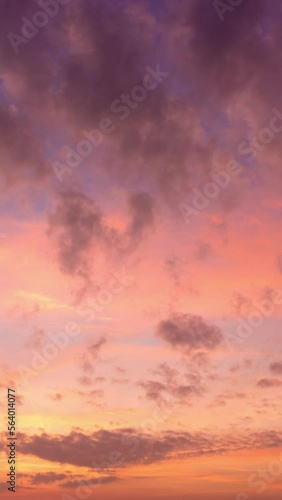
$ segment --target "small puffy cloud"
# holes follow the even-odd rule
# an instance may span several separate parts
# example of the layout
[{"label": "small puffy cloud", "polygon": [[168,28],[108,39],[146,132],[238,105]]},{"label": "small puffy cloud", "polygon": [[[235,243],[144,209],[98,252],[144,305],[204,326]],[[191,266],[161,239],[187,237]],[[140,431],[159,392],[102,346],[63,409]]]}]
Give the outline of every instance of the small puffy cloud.
[{"label": "small puffy cloud", "polygon": [[188,314],[174,314],[168,319],[160,322],[157,328],[157,335],[168,343],[173,347],[189,351],[204,350],[211,350],[217,347],[222,340],[223,336],[219,328],[211,324],[206,323],[201,316]]},{"label": "small puffy cloud", "polygon": [[147,399],[155,401],[159,401],[163,394],[166,390],[166,386],[162,383],[157,381],[147,381],[145,382],[141,382],[140,385],[143,389],[145,389]]},{"label": "small puffy cloud", "polygon": [[269,388],[278,387],[282,385],[282,381],[276,378],[262,378],[264,379],[260,379],[257,383],[257,386],[261,388]]},{"label": "small puffy cloud", "polygon": [[54,401],[61,401],[63,398],[62,394],[58,393],[54,394],[52,394],[50,395],[50,399],[52,399]]},{"label": "small puffy cloud", "polygon": [[92,379],[90,377],[84,376],[82,376],[78,378],[79,383],[82,385],[87,386],[91,386],[92,384]]},{"label": "small puffy cloud", "polygon": [[102,337],[95,342],[89,347],[89,351],[92,357],[96,358],[98,355],[102,346],[106,343],[106,339],[103,337]]}]

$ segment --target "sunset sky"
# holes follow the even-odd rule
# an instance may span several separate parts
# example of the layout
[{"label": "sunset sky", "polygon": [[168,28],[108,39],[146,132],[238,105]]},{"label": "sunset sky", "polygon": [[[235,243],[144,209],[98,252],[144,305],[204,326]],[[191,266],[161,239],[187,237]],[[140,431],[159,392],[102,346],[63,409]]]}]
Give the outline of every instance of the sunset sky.
[{"label": "sunset sky", "polygon": [[17,495],[18,499],[98,500],[281,500],[282,474],[282,354],[281,331],[282,301],[282,174],[282,0],[0,0],[1,45],[0,114],[0,267],[1,271],[0,490],[1,499],[11,498],[7,486],[7,387],[17,390]]}]

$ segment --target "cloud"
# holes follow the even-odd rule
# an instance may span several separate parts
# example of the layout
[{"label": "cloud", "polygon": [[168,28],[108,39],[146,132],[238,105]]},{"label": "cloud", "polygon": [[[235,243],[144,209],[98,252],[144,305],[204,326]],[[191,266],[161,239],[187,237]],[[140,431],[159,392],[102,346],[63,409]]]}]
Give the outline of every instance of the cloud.
[{"label": "cloud", "polygon": [[[84,400],[86,404],[91,405],[97,407],[101,407],[104,405],[101,401],[104,395],[104,391],[100,389],[94,389],[90,390],[91,389],[84,391],[79,390],[75,391],[76,395],[81,396]],[[90,379],[89,383],[84,383],[80,381],[82,385],[88,386],[92,385],[93,381]]]},{"label": "cloud", "polygon": [[282,385],[282,381],[276,378],[262,378],[264,379],[260,379],[257,383],[257,386],[261,388],[268,388],[279,387]]},{"label": "cloud", "polygon": [[82,376],[78,378],[79,385],[80,384],[86,386],[91,386],[92,384],[92,379],[90,377],[84,376]]},{"label": "cloud", "polygon": [[90,486],[105,484],[110,484],[116,482],[121,479],[112,475],[95,478],[84,477],[82,474],[72,474],[67,470],[68,474],[62,473],[49,472],[32,474],[23,473],[19,473],[17,477],[27,479],[31,485],[38,485],[59,483],[58,486],[60,487],[69,489],[76,488],[83,486]]},{"label": "cloud", "polygon": [[[271,97],[275,99],[277,92],[277,78],[275,77],[277,61],[272,57],[271,53],[279,39],[278,32],[274,32],[272,43],[267,43],[257,29],[258,23],[263,23],[263,19],[268,9],[275,13],[279,5],[268,6],[266,2],[259,0],[255,2],[245,1],[235,8],[230,15],[226,14],[224,22],[220,22],[214,8],[212,0],[197,0],[188,5],[184,2],[180,2],[184,12],[179,9],[178,21],[180,25],[182,15],[192,32],[188,42],[194,56],[193,65],[199,84],[198,93],[205,93],[208,85],[213,100],[223,103],[237,96],[244,90],[251,88],[254,93],[252,97],[254,101],[259,97],[265,102]],[[262,89],[268,89],[267,95],[262,95]],[[183,60],[183,67],[191,69]],[[255,72],[256,78],[252,78]]]},{"label": "cloud", "polygon": [[160,401],[164,392],[168,390],[165,384],[155,381],[148,381],[146,382],[140,382],[140,386],[144,388],[145,390],[147,399],[155,401]]},{"label": "cloud", "polygon": [[219,328],[213,325],[206,323],[201,316],[188,314],[174,314],[169,319],[161,321],[157,327],[157,335],[168,343],[173,347],[189,351],[189,352],[203,349],[209,351],[216,348],[222,340],[223,336]]},{"label": "cloud", "polygon": [[[19,149],[16,172],[21,170],[26,163],[37,175],[55,177],[52,168],[41,159],[46,156],[50,162],[49,146],[61,156],[65,136],[73,145],[83,138],[82,130],[91,130],[97,128],[101,119],[111,117],[115,123],[116,131],[105,139],[100,148],[105,152],[104,170],[109,173],[114,184],[120,186],[121,182],[131,192],[133,183],[146,181],[146,185],[157,186],[161,198],[166,201],[177,200],[179,190],[184,191],[191,187],[192,164],[198,164],[198,171],[207,171],[206,165],[212,151],[211,145],[201,143],[197,140],[201,130],[198,113],[184,95],[175,94],[165,87],[166,82],[159,84],[156,90],[147,92],[146,99],[133,107],[123,106],[128,112],[128,117],[123,121],[119,112],[112,111],[112,104],[118,101],[122,108],[121,97],[130,93],[134,87],[142,85],[148,66],[154,71],[158,64],[162,71],[169,72],[171,64],[170,58],[164,63],[164,57],[172,47],[164,35],[156,41],[156,31],[168,35],[167,25],[157,20],[148,3],[121,0],[118,7],[109,0],[86,1],[74,2],[60,7],[58,15],[27,44],[20,47],[20,53],[16,55],[6,37],[0,51],[4,75],[3,86],[11,92],[8,98],[16,101],[24,117],[28,117],[29,123],[17,126],[17,135],[12,127],[11,134],[3,116],[3,133],[12,136],[3,140],[4,145],[8,143],[7,151],[13,155]],[[129,235],[138,238],[152,222],[152,203],[147,194],[129,195],[129,207],[134,216],[129,229]],[[23,15],[30,20],[35,12],[33,3],[13,0],[13,7],[0,6],[0,17],[5,20],[4,30],[19,32]],[[89,162],[84,170],[91,178],[96,174],[95,162]],[[73,269],[74,265],[69,258],[61,263],[64,270]],[[24,148],[30,155],[29,161],[24,162]],[[64,45],[65,49],[58,57],[57,47]],[[178,79],[183,77],[182,70],[173,76]],[[178,27],[172,22],[171,32]],[[20,134],[21,129],[25,131],[25,138]],[[106,152],[104,147],[106,143],[110,146]],[[179,50],[179,44],[172,51]]]},{"label": "cloud", "polygon": [[31,480],[31,484],[35,485],[42,484],[53,484],[54,482],[61,481],[69,477],[65,474],[60,474],[52,472],[48,472],[46,473],[38,473],[29,476]]},{"label": "cloud", "polygon": [[194,253],[195,259],[196,259],[200,261],[204,261],[208,259],[212,254],[212,248],[210,244],[203,241],[198,241]]},{"label": "cloud", "polygon": [[52,399],[54,401],[61,401],[63,398],[62,394],[58,393],[54,394],[53,394],[49,396],[51,400]]},{"label": "cloud", "polygon": [[73,277],[81,278],[84,284],[81,290],[81,296],[88,290],[90,292],[93,288],[94,256],[104,256],[105,260],[118,262],[120,267],[120,260],[134,251],[140,243],[146,231],[153,223],[153,203],[149,194],[144,192],[139,192],[129,195],[128,206],[128,214],[129,220],[128,225],[123,232],[107,225],[104,215],[93,199],[83,193],[69,190],[59,194],[59,202],[55,208],[48,213],[48,225],[47,234],[55,244],[57,261],[62,272]]},{"label": "cloud", "polygon": [[234,310],[235,314],[239,316],[243,316],[253,311],[253,302],[248,298],[244,296],[240,293],[234,291],[232,294],[231,305]]},{"label": "cloud", "polygon": [[50,435],[46,433],[39,435],[29,435],[19,432],[18,451],[24,455],[32,455],[50,462],[56,462],[105,471],[138,465],[155,463],[166,459],[202,456],[207,455],[225,454],[238,449],[250,450],[278,447],[282,445],[282,437],[280,433],[274,431],[258,432],[252,433],[248,430],[237,434],[235,442],[233,434],[212,434],[205,432],[188,432],[166,431],[155,436],[143,433],[132,428],[115,430],[100,430],[90,434],[74,431],[67,435]]},{"label": "cloud", "polygon": [[105,337],[100,337],[99,339],[92,343],[87,346],[83,353],[79,357],[80,367],[84,374],[79,380],[82,385],[89,385],[92,383],[91,378],[88,376],[91,375],[95,372],[95,365],[93,361],[97,361],[99,359],[99,355],[102,348],[106,343],[107,341]]},{"label": "cloud", "polygon": [[39,329],[41,328],[37,329],[27,338],[26,345],[28,348],[36,349],[38,349],[42,348],[43,344],[46,339],[46,334],[43,329]]},{"label": "cloud", "polygon": [[137,240],[138,242],[142,238],[144,231],[148,228],[152,226],[154,220],[153,207],[153,202],[151,197],[148,193],[144,192],[140,192],[130,196],[128,201],[129,205],[129,210],[131,218],[130,224],[128,228],[128,234],[130,239],[133,243]]},{"label": "cloud", "polygon": [[173,282],[175,288],[177,289],[180,287],[181,275],[183,272],[183,263],[179,258],[174,255],[172,255],[172,256],[166,259],[164,264],[165,270],[166,271]]},{"label": "cloud", "polygon": [[156,374],[161,376],[166,382],[170,382],[175,380],[175,379],[179,373],[179,371],[171,367],[165,362],[159,365],[157,369],[153,371]]},{"label": "cloud", "polygon": [[70,26],[67,25],[67,18],[63,19],[66,26],[65,35],[69,44],[73,39],[72,53],[68,53],[61,72],[62,86],[62,92],[60,96],[60,104],[68,111],[69,119],[76,125],[94,127],[103,118],[109,114],[112,102],[122,94],[130,91],[135,86],[142,82],[144,69],[152,57],[148,59],[149,49],[153,34],[153,19],[142,5],[138,4],[131,6],[126,0],[121,0],[118,8],[109,0],[103,1],[99,0],[94,3],[90,1],[78,3],[72,7],[73,13]]},{"label": "cloud", "polygon": [[91,267],[89,251],[95,243],[105,242],[110,236],[110,230],[104,225],[102,213],[91,198],[81,193],[68,191],[60,195],[60,201],[55,210],[49,213],[48,218],[49,225],[48,230],[48,235],[55,238],[57,249],[57,255],[61,270],[67,274],[81,276],[87,281]]},{"label": "cloud", "polygon": [[172,368],[166,363],[159,364],[158,370],[153,370],[153,373],[160,377],[162,381],[151,380],[139,382],[139,384],[145,391],[146,399],[155,401],[160,405],[165,405],[174,403],[189,404],[192,397],[204,395],[205,390],[201,383],[201,376],[195,373],[186,373],[184,377],[180,375],[179,371]]},{"label": "cloud", "polygon": [[214,399],[213,402],[207,407],[215,407],[226,406],[227,402],[230,401],[238,399],[244,399],[246,398],[246,394],[245,393],[241,393],[225,392],[225,393],[217,395]]},{"label": "cloud", "polygon": [[282,375],[282,362],[274,362],[270,364],[270,368],[269,366],[271,372],[276,375]]},{"label": "cloud", "polygon": [[115,370],[120,374],[125,374],[127,370],[121,367],[117,366],[116,368],[115,366]]},{"label": "cloud", "polygon": [[[101,119],[112,115],[111,104],[142,83],[148,64],[153,68],[158,64],[171,73],[169,83],[160,85],[123,120],[115,113],[116,132],[105,140],[110,142],[104,164],[113,181],[128,186],[144,180],[150,185],[157,187],[159,198],[168,203],[179,201],[179,193],[187,194],[197,181],[206,178],[213,162],[217,145],[201,124],[210,122],[213,109],[200,103],[216,103],[216,108],[227,120],[232,119],[228,105],[237,102],[245,91],[252,92],[252,100],[245,105],[258,115],[280,101],[280,80],[276,69],[280,62],[280,29],[275,24],[280,7],[279,2],[245,1],[220,23],[211,0],[164,2],[163,16],[157,17],[149,2],[133,2],[122,0],[117,5],[109,0],[86,1],[60,6],[58,15],[27,44],[20,47],[20,53],[15,55],[8,39],[4,37],[0,52],[3,70],[3,88],[10,91],[8,98],[16,103],[8,115],[3,110],[3,148],[18,161],[12,170],[6,162],[4,170],[12,176],[52,176],[53,172],[42,158],[44,152],[44,142],[57,145],[62,135],[79,142],[82,130],[96,128]],[[3,31],[11,30],[19,34],[23,15],[31,19],[36,7],[32,1],[13,0],[9,5],[0,5],[0,15]],[[13,120],[14,108],[22,110],[21,119]],[[93,162],[89,162],[84,171],[93,175]],[[270,36],[264,36],[262,30],[256,29],[261,24]],[[57,46],[64,46],[65,50],[58,55]],[[264,15],[268,15],[269,23],[264,22]]]},{"label": "cloud", "polygon": [[131,381],[129,379],[123,378],[112,378],[112,383],[117,384],[127,384]]},{"label": "cloud", "polygon": [[102,337],[96,341],[92,344],[91,345],[88,350],[93,358],[97,358],[98,355],[102,347],[106,342],[106,339],[103,337]]},{"label": "cloud", "polygon": [[36,135],[32,123],[20,113],[18,108],[16,112],[12,107],[0,105],[0,128],[1,138],[0,143],[1,159],[0,174],[6,183],[6,188],[10,188],[16,184],[26,184],[31,181],[40,185],[47,177],[50,173],[50,169],[44,157],[43,147]]}]

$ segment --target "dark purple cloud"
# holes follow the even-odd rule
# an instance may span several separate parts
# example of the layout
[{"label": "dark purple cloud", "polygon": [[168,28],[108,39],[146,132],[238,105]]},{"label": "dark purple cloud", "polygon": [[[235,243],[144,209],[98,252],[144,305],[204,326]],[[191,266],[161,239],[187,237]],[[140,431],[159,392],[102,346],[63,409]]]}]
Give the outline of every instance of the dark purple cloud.
[{"label": "dark purple cloud", "polygon": [[85,294],[99,290],[99,285],[95,281],[95,254],[101,252],[107,257],[109,261],[114,262],[120,267],[122,260],[127,257],[137,248],[148,229],[152,227],[154,219],[153,204],[150,194],[143,192],[139,192],[129,195],[128,202],[128,223],[123,233],[105,223],[105,216],[92,198],[80,192],[65,191],[59,194],[59,202],[55,208],[48,213],[48,226],[47,233],[55,247],[56,257],[61,270],[65,274],[80,279],[82,284],[80,290],[77,294],[77,301],[81,300]]},{"label": "dark purple cloud", "polygon": [[[15,121],[18,131],[25,130],[22,136],[7,124],[8,118],[3,117],[3,134],[11,134],[2,141],[11,155],[17,154],[19,170],[27,163],[36,174],[54,176],[54,172],[42,160],[42,154],[47,142],[52,151],[57,148],[57,139],[63,129],[73,147],[82,139],[82,130],[97,128],[100,120],[110,116],[115,122],[116,129],[109,139],[114,151],[109,150],[104,164],[113,181],[127,186],[130,190],[142,180],[147,179],[151,185],[158,185],[161,194],[168,200],[176,195],[175,185],[180,189],[189,186],[191,169],[187,167],[187,159],[192,163],[209,157],[212,148],[197,143],[193,138],[195,110],[179,96],[170,95],[164,83],[159,83],[156,90],[147,92],[146,100],[133,104],[134,109],[127,105],[128,117],[122,121],[111,105],[126,94],[130,94],[134,87],[142,85],[150,65],[152,73],[160,66],[160,71],[169,73],[170,60],[163,62],[168,56],[167,48],[170,43],[166,38],[167,27],[157,21],[148,4],[140,1],[121,0],[118,5],[108,0],[72,2],[60,7],[58,15],[49,19],[48,25],[39,30],[36,36],[20,47],[19,53],[15,54],[6,36],[0,52],[4,73],[19,84],[16,92],[18,104],[24,116],[29,116],[30,125],[23,127],[19,120]],[[12,0],[10,6],[0,6],[0,19],[4,19],[3,32],[13,31],[20,34],[23,16],[30,20],[38,9],[35,3]],[[147,199],[134,199],[134,194],[130,204],[133,211],[137,204],[142,205],[143,217],[137,216],[129,229],[134,232],[144,228],[152,219],[151,208]],[[24,147],[32,157],[25,162]],[[93,176],[93,164],[87,167],[87,173]],[[156,33],[164,31],[157,41]],[[9,85],[4,78],[5,88]],[[183,121],[187,130],[183,130]]]},{"label": "dark purple cloud", "polygon": [[128,201],[131,220],[128,230],[129,237],[135,241],[136,239],[138,240],[142,237],[143,233],[147,228],[152,226],[154,218],[153,209],[153,202],[151,197],[148,193],[144,192],[140,192],[135,194],[130,197]]},{"label": "dark purple cloud", "polygon": [[[251,106],[258,115],[281,102],[281,31],[278,26],[281,14],[280,1],[245,0],[220,22],[211,0],[200,0],[164,2],[161,16],[156,16],[149,2],[121,0],[117,3],[108,0],[86,1],[72,2],[60,7],[57,15],[49,19],[48,23],[15,54],[7,36],[3,36],[0,54],[5,90],[10,81],[19,83],[14,93],[24,121],[17,118],[13,126],[5,110],[2,119],[3,145],[11,156],[18,159],[16,169],[9,169],[10,175],[24,176],[27,168],[34,177],[48,175],[46,163],[42,158],[42,144],[46,141],[56,149],[58,133],[64,130],[71,141],[80,141],[82,129],[96,128],[100,120],[112,114],[111,107],[113,102],[142,83],[149,64],[154,70],[159,63],[163,71],[170,71],[170,82],[159,85],[155,91],[149,92],[145,100],[130,112],[126,120],[121,121],[118,113],[115,117],[116,131],[110,139],[114,152],[108,152],[105,167],[114,179],[129,187],[144,179],[153,186],[157,186],[160,196],[166,201],[170,202],[195,185],[195,178],[205,178],[210,168],[217,144],[205,133],[200,121],[209,118],[213,101],[224,115],[227,104],[240,97],[244,89],[251,89],[253,100]],[[0,28],[5,35],[10,32],[21,33],[23,15],[30,20],[39,8],[36,3],[29,1],[11,0],[0,5]],[[6,161],[2,166],[8,174]],[[93,164],[86,169],[93,172]],[[51,168],[49,175],[54,175]]]},{"label": "dark purple cloud", "polygon": [[168,343],[173,347],[188,351],[203,350],[211,350],[217,347],[221,342],[223,337],[221,332],[218,327],[205,322],[201,316],[188,314],[174,314],[168,319],[160,322],[157,327],[157,335]]},{"label": "dark purple cloud", "polygon": [[134,429],[121,429],[112,431],[100,430],[88,435],[78,431],[74,431],[67,435],[52,436],[47,434],[35,435],[18,434],[18,452],[24,455],[32,455],[51,462],[66,463],[81,467],[87,467],[105,472],[115,469],[141,464],[150,464],[167,459],[182,457],[192,457],[206,455],[222,454],[241,449],[248,450],[278,447],[282,445],[282,436],[277,432],[273,431],[249,433],[249,431],[238,433],[234,442],[234,435],[224,434],[218,435],[205,432],[197,432],[193,433],[185,432],[169,431],[156,435],[146,434]]},{"label": "dark purple cloud", "polygon": [[30,182],[37,183],[41,182],[41,186],[46,179],[50,172],[50,168],[44,156],[44,150],[42,145],[30,120],[23,116],[19,110],[14,106],[4,107],[2,103],[0,106],[0,143],[1,159],[0,173],[2,177],[2,187],[4,184],[5,188],[24,182],[26,183]]},{"label": "dark purple cloud", "polygon": [[54,211],[48,214],[49,226],[48,233],[50,237],[54,237],[56,241],[58,261],[63,272],[69,274],[82,276],[86,280],[88,277],[88,271],[90,267],[89,261],[90,257],[88,253],[89,249],[97,242],[103,242],[110,237],[110,230],[104,225],[102,214],[92,199],[81,193],[67,192],[60,196],[61,200]]}]

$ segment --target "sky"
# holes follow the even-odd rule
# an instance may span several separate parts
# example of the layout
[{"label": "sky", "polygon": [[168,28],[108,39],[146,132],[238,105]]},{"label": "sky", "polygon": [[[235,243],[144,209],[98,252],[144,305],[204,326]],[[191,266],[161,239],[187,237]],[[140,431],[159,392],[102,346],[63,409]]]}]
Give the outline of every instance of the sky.
[{"label": "sky", "polygon": [[108,499],[191,500],[280,500],[282,477],[282,355],[281,332],[282,298],[281,198],[282,110],[281,0],[0,0],[1,43],[0,48],[0,269],[1,273],[0,330],[0,487],[2,499],[9,498],[7,436],[8,388],[16,391],[16,495],[19,499],[64,500]]}]

